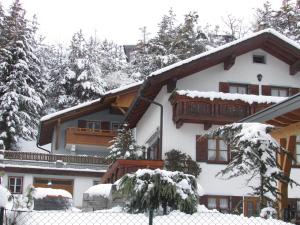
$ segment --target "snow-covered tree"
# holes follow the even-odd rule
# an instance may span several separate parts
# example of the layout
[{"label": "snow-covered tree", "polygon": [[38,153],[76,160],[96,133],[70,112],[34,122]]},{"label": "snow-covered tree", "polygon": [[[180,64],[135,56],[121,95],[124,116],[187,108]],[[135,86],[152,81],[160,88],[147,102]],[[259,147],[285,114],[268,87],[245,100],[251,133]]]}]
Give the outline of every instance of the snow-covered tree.
[{"label": "snow-covered tree", "polygon": [[232,157],[231,160],[225,169],[221,170],[217,175],[226,179],[230,179],[238,176],[249,175],[248,182],[259,179],[258,185],[252,184],[253,194],[260,197],[260,207],[261,209],[268,205],[266,203],[274,202],[281,197],[278,188],[278,182],[283,182],[293,184],[297,184],[285,174],[276,159],[276,154],[288,154],[288,152],[282,148],[270,134],[274,127],[274,126],[257,123],[232,123],[234,124],[225,125],[210,132],[209,136],[222,138],[230,147]]},{"label": "snow-covered tree", "polygon": [[191,214],[197,211],[198,197],[198,189],[196,180],[194,176],[185,174],[181,172],[172,172],[158,169],[154,170],[146,169],[140,169],[133,174],[127,174],[123,176],[118,186],[118,192],[122,194],[128,201],[128,206],[129,212],[135,213],[146,212],[150,210],[157,210],[162,207],[165,215],[167,213],[167,209],[174,210],[179,210],[186,213]]},{"label": "snow-covered tree", "polygon": [[17,149],[17,142],[20,137],[26,140],[34,138],[37,133],[36,128],[41,110],[43,107],[43,95],[41,92],[41,84],[40,63],[33,50],[35,48],[34,29],[25,17],[25,11],[18,0],[16,0],[11,6],[7,16],[4,16],[3,40],[0,56],[0,126],[0,138],[4,143],[7,149]]},{"label": "snow-covered tree", "polygon": [[133,135],[131,129],[129,129],[127,124],[124,124],[121,129],[118,130],[118,134],[117,135],[111,142],[113,144],[109,147],[110,151],[109,154],[106,158],[114,162],[118,159],[139,159],[143,157],[143,153],[141,148],[137,145]]},{"label": "snow-covered tree", "polygon": [[170,171],[178,171],[182,172],[186,174],[190,174],[195,176],[196,177],[200,174],[201,170],[201,169],[197,163],[196,161],[192,160],[191,156],[187,155],[187,154],[182,152],[174,149],[170,151],[166,153],[165,152],[166,157],[165,162],[165,168]]}]

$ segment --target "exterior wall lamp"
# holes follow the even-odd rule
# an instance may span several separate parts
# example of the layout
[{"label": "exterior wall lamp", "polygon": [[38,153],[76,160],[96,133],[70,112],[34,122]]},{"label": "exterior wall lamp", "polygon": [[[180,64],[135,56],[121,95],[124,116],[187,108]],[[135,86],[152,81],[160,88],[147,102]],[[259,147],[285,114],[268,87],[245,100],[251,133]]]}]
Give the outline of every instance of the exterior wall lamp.
[{"label": "exterior wall lamp", "polygon": [[263,75],[262,74],[258,74],[257,77],[258,81],[260,82],[262,79]]}]

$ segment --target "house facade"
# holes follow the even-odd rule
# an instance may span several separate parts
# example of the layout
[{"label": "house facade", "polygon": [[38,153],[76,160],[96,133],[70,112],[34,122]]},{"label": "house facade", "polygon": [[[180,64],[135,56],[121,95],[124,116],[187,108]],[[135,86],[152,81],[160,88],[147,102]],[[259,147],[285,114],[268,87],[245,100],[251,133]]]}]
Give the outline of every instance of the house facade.
[{"label": "house facade", "polygon": [[135,96],[140,83],[135,83],[108,92],[99,99],[79,105],[47,115],[41,119],[37,144],[41,148],[47,144],[51,144],[51,151],[47,153],[5,151],[1,151],[0,164],[0,169],[3,173],[2,182],[14,195],[24,194],[31,185],[35,187],[47,187],[57,189],[63,189],[68,191],[72,194],[74,204],[77,208],[82,206],[83,193],[89,188],[94,185],[99,184],[108,167],[109,163],[105,158],[109,151],[110,141],[117,135],[117,129],[121,126],[126,112]]},{"label": "house facade", "polygon": [[[246,215],[254,215],[257,211],[258,204],[254,198],[250,196],[251,190],[246,183],[245,177],[238,177],[229,181],[216,178],[215,175],[224,168],[230,159],[230,151],[222,140],[203,139],[197,138],[209,130],[221,125],[237,121],[283,100],[287,97],[295,94],[299,91],[300,83],[300,46],[273,30],[263,30],[248,37],[238,40],[154,72],[149,76],[140,89],[139,94],[125,117],[131,128],[136,128],[136,138],[139,145],[143,145],[152,153],[148,155],[155,159],[163,159],[166,152],[176,149],[186,153],[199,162],[202,171],[198,180],[206,192],[201,201],[209,208],[216,208],[222,211],[233,211],[242,206]],[[299,189],[295,188],[289,190],[289,198],[300,198]],[[292,167],[291,177],[300,182],[300,170]],[[161,108],[164,113],[161,117]]]}]

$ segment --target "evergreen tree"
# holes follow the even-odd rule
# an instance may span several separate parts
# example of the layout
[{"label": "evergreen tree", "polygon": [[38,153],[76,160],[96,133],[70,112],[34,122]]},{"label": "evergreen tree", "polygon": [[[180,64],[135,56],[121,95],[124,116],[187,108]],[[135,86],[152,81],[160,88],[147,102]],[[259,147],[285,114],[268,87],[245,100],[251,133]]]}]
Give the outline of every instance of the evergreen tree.
[{"label": "evergreen tree", "polygon": [[34,34],[34,30],[25,18],[25,11],[18,0],[16,0],[10,8],[8,15],[4,17],[3,42],[0,55],[0,72],[1,76],[0,89],[0,138],[4,143],[7,149],[17,149],[17,138],[32,139],[37,135],[36,128],[41,110],[43,106],[42,97],[42,93],[39,93],[40,89],[40,65],[39,61],[35,55],[33,50],[35,46]]},{"label": "evergreen tree", "polygon": [[170,171],[178,171],[182,172],[186,174],[190,174],[195,176],[196,177],[200,175],[201,170],[198,164],[188,155],[178,150],[172,149],[174,150],[168,151],[170,152],[165,153],[166,157],[165,162],[165,168]]},{"label": "evergreen tree", "polygon": [[124,124],[121,129],[118,130],[118,134],[117,135],[112,141],[112,145],[109,147],[110,151],[109,155],[106,158],[114,162],[118,159],[139,159],[143,157],[143,154],[140,147],[136,144],[135,140],[132,133],[132,130],[129,129],[127,124]]},{"label": "evergreen tree", "polygon": [[286,175],[285,175],[276,159],[276,154],[289,154],[286,150],[282,149],[276,141],[270,134],[274,126],[256,123],[234,123],[216,129],[211,132],[209,136],[222,138],[230,147],[232,158],[226,168],[220,171],[217,175],[229,179],[239,176],[245,175],[249,175],[248,183],[258,177],[260,181],[258,185],[250,186],[253,190],[253,194],[260,197],[260,209],[264,208],[269,203],[275,203],[278,198],[280,193],[277,186],[278,182],[283,182],[293,184],[297,184]]},{"label": "evergreen tree", "polygon": [[119,185],[118,190],[129,202],[128,206],[129,212],[136,213],[146,212],[150,210],[157,210],[162,206],[164,214],[167,214],[167,208],[168,206],[172,211],[177,209],[188,214],[192,214],[197,211],[198,198],[197,183],[194,176],[185,174],[181,172],[172,172],[158,169],[154,170],[144,169],[139,169],[136,173],[123,176]]}]

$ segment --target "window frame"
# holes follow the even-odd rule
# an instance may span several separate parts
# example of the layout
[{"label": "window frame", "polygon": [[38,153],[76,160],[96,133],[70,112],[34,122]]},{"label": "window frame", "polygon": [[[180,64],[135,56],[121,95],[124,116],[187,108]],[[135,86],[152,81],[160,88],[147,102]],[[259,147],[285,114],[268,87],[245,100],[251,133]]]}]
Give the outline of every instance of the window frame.
[{"label": "window frame", "polygon": [[[111,125],[111,130],[117,132],[118,132],[119,128],[120,130],[122,126],[122,123],[114,122],[112,122]],[[118,129],[114,129],[114,125],[117,125],[118,127]]]},{"label": "window frame", "polygon": [[[213,140],[216,141],[216,150],[215,148],[216,154],[216,158],[214,160],[210,160],[208,156],[209,155],[208,152],[214,150],[209,148],[209,144],[207,146],[207,162],[209,163],[226,164],[229,162],[229,158],[230,154],[229,155],[230,150],[228,144],[227,147],[227,151],[226,149],[227,156],[226,154],[227,160],[220,160],[220,153],[221,151],[225,151],[226,150],[221,150],[220,147],[220,141],[222,141],[222,139],[220,138],[208,138],[208,144],[209,142],[209,140]],[[226,144],[225,141],[224,143]]]},{"label": "window frame", "polygon": [[[208,196],[207,197],[207,208],[209,209],[213,209],[208,206],[209,199],[215,199],[216,203],[216,208],[214,208],[221,212],[229,213],[230,211],[230,197],[228,196],[220,196],[210,195]],[[226,199],[227,201],[227,208],[225,209],[226,208],[221,208],[220,205],[220,200],[222,199]]]},{"label": "window frame", "polygon": [[[265,54],[261,54],[257,53],[258,54],[253,54],[252,57],[252,63],[257,64],[267,64],[266,56]],[[254,58],[259,59],[258,61],[254,60],[256,59]]]},{"label": "window frame", "polygon": [[[23,192],[23,185],[24,177],[20,176],[9,176],[8,179],[8,188],[12,194],[22,194]],[[17,179],[20,179],[21,180],[21,184],[20,185],[17,185]],[[17,192],[16,190],[17,186],[21,187],[20,188],[20,192]],[[11,179],[14,179],[14,185],[12,186],[11,183]],[[11,186],[12,187],[14,188],[12,190]]]},{"label": "window frame", "polygon": [[[93,131],[97,130],[101,130],[101,121],[99,120],[86,120],[86,128],[92,130]],[[99,123],[99,129],[96,129],[95,126],[96,123]],[[93,124],[93,128],[91,128],[90,129],[89,124]]]},{"label": "window frame", "polygon": [[[239,88],[245,88],[245,93],[243,94],[249,94],[249,89],[247,84],[233,83],[229,83],[228,86],[228,93],[235,94],[241,94],[243,93],[239,93]],[[233,87],[237,88],[237,92],[230,92],[230,88]]]},{"label": "window frame", "polygon": [[[289,89],[288,87],[276,86],[271,86],[270,89],[270,96],[281,97],[288,97],[290,96]],[[285,91],[287,95],[285,96],[280,96],[280,91],[281,91],[283,90]],[[272,90],[276,90],[277,91],[279,95],[272,95]]]}]

